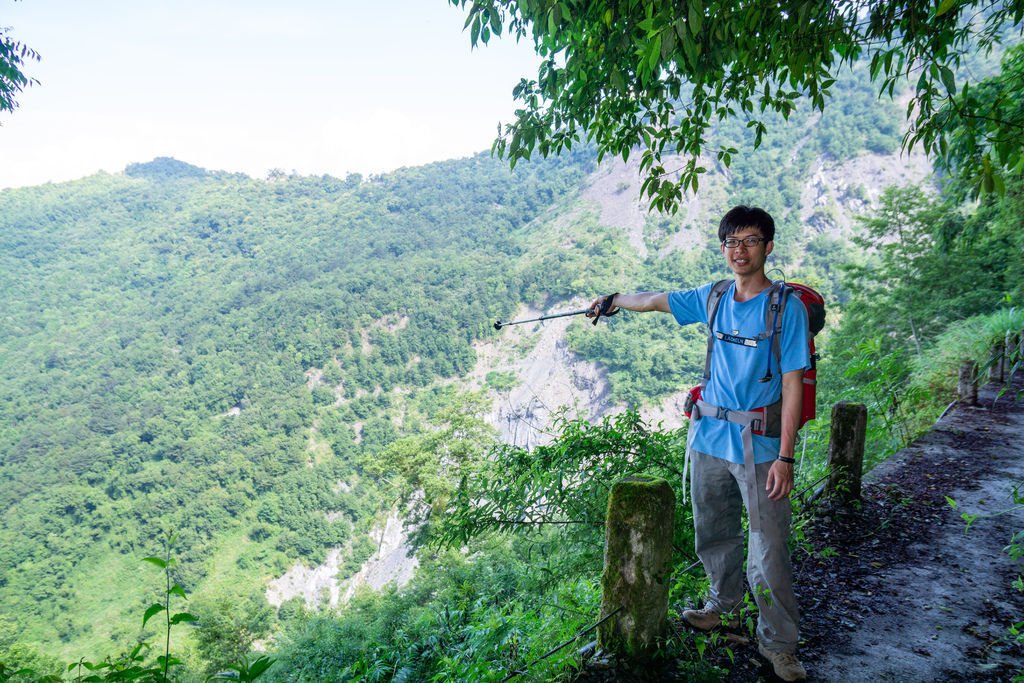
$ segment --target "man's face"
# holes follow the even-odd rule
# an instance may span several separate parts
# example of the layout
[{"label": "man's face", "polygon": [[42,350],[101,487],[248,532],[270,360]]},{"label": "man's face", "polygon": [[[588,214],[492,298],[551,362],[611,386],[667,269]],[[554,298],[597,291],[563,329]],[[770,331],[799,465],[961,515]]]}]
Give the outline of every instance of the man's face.
[{"label": "man's face", "polygon": [[[763,271],[767,256],[773,249],[773,242],[765,242],[759,228],[751,227],[738,229],[735,233],[727,236],[726,241],[730,244],[736,243],[733,248],[722,244],[721,249],[726,259],[727,264],[734,274],[739,276],[750,275]],[[745,245],[745,240],[758,240],[755,246]]]}]

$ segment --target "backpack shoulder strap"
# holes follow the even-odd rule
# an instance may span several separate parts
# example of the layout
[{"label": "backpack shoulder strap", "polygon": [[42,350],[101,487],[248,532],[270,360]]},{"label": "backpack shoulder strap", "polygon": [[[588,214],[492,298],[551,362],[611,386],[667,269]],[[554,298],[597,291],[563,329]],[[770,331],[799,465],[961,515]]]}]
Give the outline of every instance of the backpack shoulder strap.
[{"label": "backpack shoulder strap", "polygon": [[711,357],[714,339],[714,323],[722,298],[728,290],[732,282],[730,279],[724,279],[713,284],[708,296],[707,303],[708,333],[707,347],[703,379],[701,384],[705,386],[710,377],[710,367]]},{"label": "backpack shoulder strap", "polygon": [[783,281],[779,280],[772,285],[769,292],[768,306],[766,312],[766,329],[771,335],[772,350],[777,363],[781,363],[781,335],[785,308],[791,294],[796,292]]}]

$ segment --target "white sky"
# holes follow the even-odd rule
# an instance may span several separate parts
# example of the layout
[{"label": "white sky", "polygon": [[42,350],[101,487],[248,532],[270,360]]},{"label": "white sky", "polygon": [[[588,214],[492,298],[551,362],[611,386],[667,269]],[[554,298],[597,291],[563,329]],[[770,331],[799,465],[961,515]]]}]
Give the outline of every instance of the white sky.
[{"label": "white sky", "polygon": [[128,164],[167,155],[208,169],[238,171],[262,178],[271,167],[306,174],[375,173],[488,150],[500,122],[510,121],[515,105],[510,92],[521,77],[535,77],[537,60],[529,43],[503,38],[482,49],[471,50],[463,11],[439,0],[0,0],[0,26],[11,27],[10,35],[40,52],[43,60],[25,69],[41,83],[23,91],[15,114],[0,114],[0,187],[15,187],[78,178],[102,170],[119,173]]}]

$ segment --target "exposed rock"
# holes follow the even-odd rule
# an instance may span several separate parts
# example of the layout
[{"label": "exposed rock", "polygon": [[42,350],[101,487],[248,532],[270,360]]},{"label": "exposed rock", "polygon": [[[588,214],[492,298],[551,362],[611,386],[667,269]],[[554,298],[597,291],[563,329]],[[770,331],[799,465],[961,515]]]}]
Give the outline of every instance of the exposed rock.
[{"label": "exposed rock", "polygon": [[324,383],[323,378],[323,369],[313,367],[305,371],[306,382],[308,390],[312,390]]},{"label": "exposed rock", "polygon": [[639,171],[640,154],[633,154],[629,161],[624,163],[617,159],[607,161],[601,164],[596,172],[591,175],[588,186],[583,190],[582,197],[585,201],[598,205],[599,211],[599,220],[602,225],[619,228],[627,232],[630,243],[644,259],[647,255],[647,248],[644,239],[644,227],[647,221],[648,205],[639,195],[639,189],[642,182]]},{"label": "exposed rock", "polygon": [[383,529],[375,528],[371,535],[378,543],[378,550],[348,582],[341,600],[342,604],[347,603],[359,588],[363,586],[378,590],[389,584],[393,583],[400,587],[405,585],[413,576],[418,565],[418,560],[410,554],[411,550],[401,517],[394,510],[388,517]]},{"label": "exposed rock", "polygon": [[373,322],[372,326],[377,329],[383,329],[389,333],[393,333],[406,328],[410,320],[408,316],[389,315]]},{"label": "exposed rock", "polygon": [[316,567],[308,568],[298,561],[282,576],[269,582],[266,593],[266,600],[276,608],[289,599],[300,596],[304,598],[307,608],[316,609],[325,601],[335,607],[339,602],[340,590],[335,579],[340,565],[342,552],[340,548],[330,550],[324,563]]},{"label": "exposed rock", "polygon": [[336,608],[347,603],[359,588],[363,586],[378,590],[391,583],[403,587],[412,577],[419,562],[411,555],[401,517],[393,510],[389,515],[383,528],[375,527],[369,535],[378,545],[378,551],[366,561],[358,572],[346,581],[339,581],[338,575],[343,555],[343,548],[334,548],[330,550],[324,563],[310,569],[298,561],[282,576],[269,582],[266,593],[267,602],[277,608],[291,598],[302,596],[308,609]]},{"label": "exposed rock", "polygon": [[[489,371],[510,372],[516,376],[517,385],[508,391],[492,391],[494,406],[486,420],[498,430],[503,441],[529,448],[550,441],[552,437],[547,431],[553,413],[561,408],[568,408],[571,415],[583,417],[599,416],[607,411],[608,384],[596,364],[582,360],[568,349],[565,332],[572,318],[561,318],[553,320],[514,326],[503,330],[495,340],[476,344],[477,364],[468,377],[478,387],[483,385]],[[519,318],[537,317],[540,312],[523,307],[518,313]],[[564,307],[569,310],[583,308],[587,303],[575,300]],[[526,356],[517,357],[515,349],[529,346]]]},{"label": "exposed rock", "polygon": [[855,222],[855,216],[866,213],[877,201],[885,187],[920,183],[928,179],[932,172],[931,163],[923,153],[915,152],[908,155],[883,155],[867,153],[839,164],[826,158],[817,158],[801,195],[800,218],[810,231],[848,236]]},{"label": "exposed rock", "polygon": [[[569,416],[593,420],[622,411],[624,406],[612,404],[609,399],[610,388],[603,369],[598,364],[584,360],[569,350],[565,335],[572,318],[558,319],[506,328],[492,341],[476,343],[477,363],[468,377],[473,388],[483,387],[489,372],[512,372],[518,384],[508,391],[492,390],[493,408],[486,418],[489,424],[496,428],[504,442],[529,448],[552,441],[550,426],[552,416],[562,409],[568,410]],[[650,424],[672,429],[682,426],[682,409],[687,389],[682,389],[654,405],[643,408],[640,413]],[[541,316],[538,311],[524,307],[516,314],[520,319]],[[564,305],[565,310],[581,309],[587,303],[573,300]],[[517,358],[515,350],[526,347],[529,351]]]}]

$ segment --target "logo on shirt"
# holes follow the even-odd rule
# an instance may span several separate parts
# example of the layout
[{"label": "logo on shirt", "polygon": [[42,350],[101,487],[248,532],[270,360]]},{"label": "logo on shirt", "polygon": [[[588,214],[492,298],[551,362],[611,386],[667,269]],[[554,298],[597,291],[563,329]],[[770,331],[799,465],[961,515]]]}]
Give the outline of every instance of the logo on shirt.
[{"label": "logo on shirt", "polygon": [[715,334],[716,339],[729,343],[741,345],[756,348],[757,346],[757,339],[742,337],[737,334],[728,334],[720,331],[716,331]]}]

